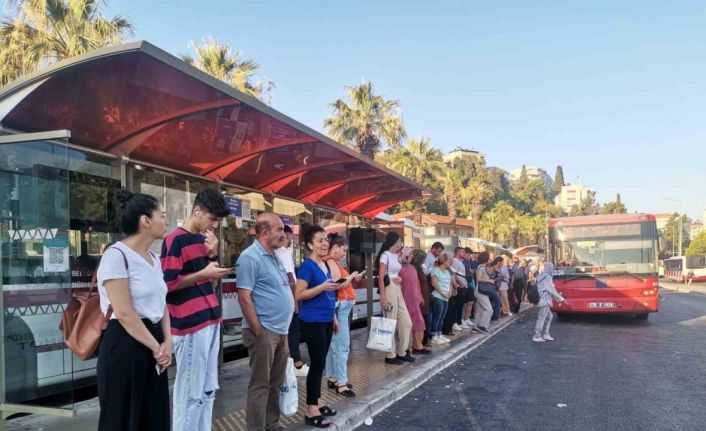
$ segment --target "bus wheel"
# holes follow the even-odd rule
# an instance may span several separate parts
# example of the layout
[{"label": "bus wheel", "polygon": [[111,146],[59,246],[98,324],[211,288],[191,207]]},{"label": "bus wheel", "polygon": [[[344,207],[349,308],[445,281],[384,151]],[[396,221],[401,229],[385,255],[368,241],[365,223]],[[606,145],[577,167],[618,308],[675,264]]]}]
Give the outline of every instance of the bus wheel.
[{"label": "bus wheel", "polygon": [[636,316],[637,320],[641,320],[645,321],[648,320],[649,314],[650,313],[637,313]]}]

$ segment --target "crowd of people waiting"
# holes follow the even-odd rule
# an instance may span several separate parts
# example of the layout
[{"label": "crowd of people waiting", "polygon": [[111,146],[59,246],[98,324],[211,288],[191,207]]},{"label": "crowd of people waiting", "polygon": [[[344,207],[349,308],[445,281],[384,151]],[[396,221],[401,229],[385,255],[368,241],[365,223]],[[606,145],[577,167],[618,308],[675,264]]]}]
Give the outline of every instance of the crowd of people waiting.
[{"label": "crowd of people waiting", "polygon": [[[167,235],[168,223],[162,206],[154,196],[120,190],[117,197],[121,205],[120,227],[125,237],[107,248],[96,271],[101,309],[109,320],[99,345],[97,371],[100,414],[98,430],[163,430],[186,431],[211,429],[213,405],[218,388],[218,356],[222,310],[213,288],[219,279],[233,272],[233,268],[220,267],[215,229],[228,212],[224,199],[215,189],[205,189],[197,194],[191,213],[182,225]],[[242,331],[243,342],[248,351],[251,376],[247,391],[246,426],[248,430],[280,430],[279,393],[290,356],[298,376],[306,376],[305,424],[325,429],[337,411],[322,402],[321,383],[325,377],[327,387],[345,397],[357,396],[347,374],[350,339],[349,316],[356,300],[355,288],[364,275],[346,268],[348,243],[344,235],[328,234],[320,225],[302,225],[299,236],[310,255],[296,268],[291,255],[292,231],[275,213],[260,213],[255,220],[255,242],[241,253],[236,264],[238,299],[243,314]],[[386,363],[400,365],[416,361],[414,356],[433,354],[428,347],[447,343],[454,334],[465,330],[487,334],[490,322],[518,312],[536,272],[527,261],[457,247],[451,257],[441,243],[434,243],[428,252],[403,246],[398,233],[389,232],[377,256],[375,266],[381,309],[385,316],[396,321],[396,334],[393,349],[384,359]],[[177,363],[171,415],[166,370],[171,364],[173,353]],[[552,313],[544,307],[539,337],[547,336]],[[306,345],[310,363],[305,365],[299,347],[302,337]],[[163,240],[161,257],[149,250],[155,240]]]}]

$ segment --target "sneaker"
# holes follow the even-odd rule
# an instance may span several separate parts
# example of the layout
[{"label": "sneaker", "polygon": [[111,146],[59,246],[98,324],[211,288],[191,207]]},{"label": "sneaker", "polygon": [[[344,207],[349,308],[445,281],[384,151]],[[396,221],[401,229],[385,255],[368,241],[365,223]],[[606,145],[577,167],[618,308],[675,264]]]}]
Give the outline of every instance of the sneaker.
[{"label": "sneaker", "polygon": [[385,363],[387,364],[396,365],[401,365],[405,364],[405,361],[398,359],[401,357],[389,358],[386,357],[385,359]]},{"label": "sneaker", "polygon": [[542,343],[546,341],[544,338],[540,337],[533,337],[532,340],[533,342]]},{"label": "sneaker", "polygon": [[457,324],[454,324],[452,327],[452,331],[459,332],[461,332],[463,329],[463,327]]},{"label": "sneaker", "polygon": [[433,336],[431,339],[431,345],[437,345],[442,344],[442,342],[438,336]]},{"label": "sneaker", "polygon": [[416,355],[429,355],[433,352],[432,351],[425,348],[421,349],[413,349],[413,353]]},{"label": "sneaker", "polygon": [[542,338],[547,341],[554,341],[554,339],[551,335],[547,334],[542,337]]},{"label": "sneaker", "polygon": [[451,340],[450,339],[443,336],[440,336],[440,340],[442,344],[450,343]]},{"label": "sneaker", "polygon": [[488,334],[488,332],[489,332],[487,328],[483,327],[478,327],[479,331],[484,334]]},{"label": "sneaker", "polygon": [[472,328],[472,332],[478,333],[482,333],[482,332],[479,327],[473,326]]},{"label": "sneaker", "polygon": [[295,367],[295,376],[298,377],[305,377],[307,376],[309,371],[309,367],[307,364],[303,364],[302,367],[298,368]]}]

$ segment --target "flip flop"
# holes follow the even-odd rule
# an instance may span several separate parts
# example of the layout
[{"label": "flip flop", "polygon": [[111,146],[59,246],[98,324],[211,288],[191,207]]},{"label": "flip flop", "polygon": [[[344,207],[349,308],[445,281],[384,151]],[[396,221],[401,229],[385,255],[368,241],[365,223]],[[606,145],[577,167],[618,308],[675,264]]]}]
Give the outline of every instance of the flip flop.
[{"label": "flip flop", "polygon": [[336,410],[331,408],[328,406],[324,406],[320,408],[319,407],[320,414],[326,417],[334,416],[338,413],[337,412]]},{"label": "flip flop", "polygon": [[328,428],[331,424],[330,422],[324,423],[325,419],[324,416],[320,415],[319,416],[311,417],[305,416],[305,423],[306,425],[315,427],[320,428]]}]

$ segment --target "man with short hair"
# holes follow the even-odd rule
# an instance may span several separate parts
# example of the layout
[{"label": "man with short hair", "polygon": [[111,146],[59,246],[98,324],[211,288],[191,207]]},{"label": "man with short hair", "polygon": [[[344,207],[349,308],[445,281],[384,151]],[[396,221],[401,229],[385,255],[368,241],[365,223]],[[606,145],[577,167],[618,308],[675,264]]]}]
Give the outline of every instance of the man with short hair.
[{"label": "man with short hair", "polygon": [[463,313],[462,325],[472,328],[475,325],[471,319],[473,310],[473,306],[475,299],[475,290],[476,286],[475,271],[478,265],[476,261],[476,257],[471,248],[467,247],[464,250],[465,253],[463,263],[466,270],[466,276],[468,288],[466,303]]},{"label": "man with short hair", "polygon": [[286,237],[281,219],[273,213],[262,213],[257,217],[255,227],[256,241],[241,254],[236,264],[239,303],[243,314],[242,336],[244,344],[248,351],[251,376],[247,394],[246,409],[246,430],[270,430],[283,429],[279,424],[279,388],[284,380],[289,352],[287,336],[294,309],[294,300],[286,270],[274,254],[275,250],[285,245]]},{"label": "man with short hair", "polygon": [[437,241],[437,242],[433,243],[432,246],[428,252],[425,260],[422,267],[423,271],[425,275],[429,276],[435,265],[436,260],[440,254],[444,251],[444,247],[442,243]]},{"label": "man with short hair", "polygon": [[[294,361],[295,373],[297,377],[306,377],[310,367],[302,361],[300,349],[301,334],[299,329],[298,306],[295,301],[295,306],[288,332],[288,344],[290,355]],[[295,268],[291,249],[293,232],[289,225],[284,225],[284,230],[286,237],[286,242],[284,246],[276,249],[275,254],[287,273],[288,281],[294,297],[296,279]]]},{"label": "man with short hair", "polygon": [[216,189],[206,188],[197,194],[190,215],[183,224],[166,237],[162,245],[161,260],[164,277],[168,290],[166,298],[170,314],[172,337],[176,359],[176,376],[173,394],[173,431],[210,430],[215,393],[218,388],[218,357],[220,346],[220,327],[222,319],[221,307],[213,289],[217,280],[232,272],[232,268],[219,268],[218,263],[218,240],[213,232],[217,229],[221,218],[229,214],[223,197]]},{"label": "man with short hair", "polygon": [[511,269],[511,278],[512,296],[511,311],[514,313],[518,313],[521,307],[522,300],[524,293],[527,277],[525,270],[522,266],[519,257],[515,256],[513,259],[513,265]]}]

